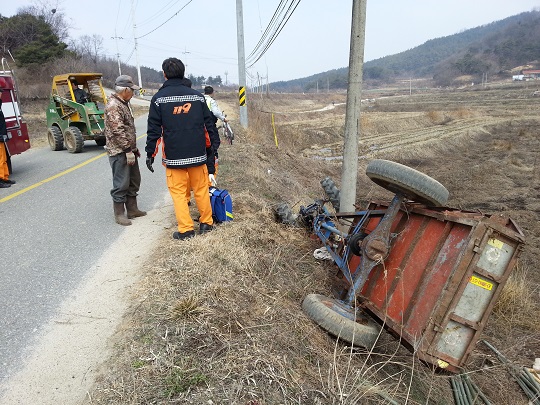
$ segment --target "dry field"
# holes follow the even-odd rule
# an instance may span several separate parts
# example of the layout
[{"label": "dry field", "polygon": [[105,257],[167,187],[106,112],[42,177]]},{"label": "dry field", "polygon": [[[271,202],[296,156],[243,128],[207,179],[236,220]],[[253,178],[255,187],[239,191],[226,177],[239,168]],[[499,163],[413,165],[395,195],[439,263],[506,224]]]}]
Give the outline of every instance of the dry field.
[{"label": "dry field", "polygon": [[[245,132],[237,122],[236,95],[217,94],[218,102],[227,112],[236,132],[235,145],[221,145],[218,183],[233,195],[235,220],[206,235],[182,242],[170,240],[170,231],[164,233],[160,250],[145,264],[143,278],[133,295],[133,304],[113,342],[115,354],[104,366],[95,388],[88,395],[87,404],[240,404],[244,405],[307,404],[453,404],[449,375],[420,363],[390,335],[383,333],[372,353],[338,343],[304,315],[300,306],[306,294],[315,292],[331,296],[330,279],[335,270],[332,264],[315,260],[311,252],[320,245],[300,229],[286,227],[275,222],[271,208],[283,200],[296,208],[324,196],[318,181],[329,175],[339,181],[345,94],[251,96],[250,101],[250,129]],[[502,213],[514,219],[527,235],[528,244],[484,332],[487,339],[515,364],[531,366],[535,357],[540,357],[540,257],[539,151],[540,97],[531,97],[532,88],[525,85],[395,96],[370,93],[362,114],[361,154],[358,183],[358,201],[362,203],[372,198],[391,198],[390,194],[372,183],[363,173],[370,158],[390,159],[413,167],[442,182],[450,192],[449,206],[491,213]],[[493,404],[528,404],[526,397],[490,352],[478,345],[466,370]],[[271,124],[273,111],[279,148]],[[167,207],[163,214],[172,216],[172,207]],[[334,102],[335,108],[314,112],[330,105]]]}]

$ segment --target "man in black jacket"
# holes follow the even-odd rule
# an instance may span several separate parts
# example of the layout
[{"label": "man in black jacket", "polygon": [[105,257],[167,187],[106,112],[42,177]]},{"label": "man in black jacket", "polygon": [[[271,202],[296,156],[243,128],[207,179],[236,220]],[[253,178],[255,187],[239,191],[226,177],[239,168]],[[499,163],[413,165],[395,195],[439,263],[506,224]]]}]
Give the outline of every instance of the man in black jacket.
[{"label": "man in black jacket", "polygon": [[209,181],[214,183],[214,151],[219,147],[219,136],[203,95],[197,91],[185,86],[184,78],[185,66],[178,58],[167,58],[161,66],[166,80],[162,87],[152,98],[149,109],[146,149],[147,157],[146,161],[148,169],[153,172],[152,165],[161,142],[163,151],[162,162],[166,168],[167,184],[173,200],[179,231],[172,234],[174,239],[185,239],[195,236],[194,225],[189,212],[187,195],[188,187],[192,188],[200,215],[200,233],[213,229],[212,212],[209,195]]}]

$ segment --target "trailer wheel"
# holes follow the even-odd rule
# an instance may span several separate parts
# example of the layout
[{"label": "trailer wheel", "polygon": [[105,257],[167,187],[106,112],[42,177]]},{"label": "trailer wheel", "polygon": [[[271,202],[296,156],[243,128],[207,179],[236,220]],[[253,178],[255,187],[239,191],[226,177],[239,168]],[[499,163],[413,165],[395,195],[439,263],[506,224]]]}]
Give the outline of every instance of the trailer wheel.
[{"label": "trailer wheel", "polygon": [[84,145],[84,139],[82,133],[77,127],[71,126],[64,131],[64,137],[67,150],[71,153],[78,153],[82,152]]},{"label": "trailer wheel", "polygon": [[49,128],[48,127],[47,136],[49,145],[51,150],[54,151],[58,151],[63,149],[64,145],[64,141],[60,128],[56,127],[57,126],[53,126]]},{"label": "trailer wheel", "polygon": [[106,138],[96,138],[95,141],[98,146],[105,146],[106,144]]},{"label": "trailer wheel", "polygon": [[442,206],[446,204],[449,196],[449,192],[442,184],[428,176],[416,170],[404,165],[395,162],[379,159],[377,159],[370,162],[366,169],[366,175],[374,182],[384,188],[395,193],[401,193],[411,200],[432,206]]},{"label": "trailer wheel", "polygon": [[327,177],[320,182],[320,183],[324,190],[333,207],[336,212],[339,212],[340,204],[340,192],[335,183],[330,177]]},{"label": "trailer wheel", "polygon": [[319,294],[308,294],[305,298],[302,304],[303,311],[316,323],[328,332],[342,340],[356,346],[361,346],[368,349],[372,349],[378,338],[381,327],[366,316],[362,318],[363,324],[349,318],[333,309],[337,304],[338,308],[340,305],[337,301]]}]

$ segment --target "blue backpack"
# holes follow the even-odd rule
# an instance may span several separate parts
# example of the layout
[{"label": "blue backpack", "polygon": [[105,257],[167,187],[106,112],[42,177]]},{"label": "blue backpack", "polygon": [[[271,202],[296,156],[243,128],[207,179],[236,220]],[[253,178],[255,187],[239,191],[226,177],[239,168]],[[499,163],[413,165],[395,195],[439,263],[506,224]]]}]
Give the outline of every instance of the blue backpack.
[{"label": "blue backpack", "polygon": [[232,200],[230,195],[227,190],[223,189],[218,189],[214,187],[210,187],[209,189],[212,212],[213,218],[215,223],[220,223],[229,221],[233,220],[233,215]]}]

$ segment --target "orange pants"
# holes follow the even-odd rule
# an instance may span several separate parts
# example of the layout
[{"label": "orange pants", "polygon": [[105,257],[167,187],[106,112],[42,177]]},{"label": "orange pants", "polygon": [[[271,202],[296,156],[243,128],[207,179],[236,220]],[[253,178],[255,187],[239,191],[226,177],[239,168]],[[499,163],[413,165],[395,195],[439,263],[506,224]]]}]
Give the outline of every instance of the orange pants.
[{"label": "orange pants", "polygon": [[[191,187],[188,178],[188,184],[186,196],[187,200],[190,201],[191,197]],[[218,168],[218,165],[217,160],[216,158],[215,167],[215,171],[214,176],[217,181]],[[211,187],[212,185],[210,181],[208,179],[208,186]]]},{"label": "orange pants", "polygon": [[0,142],[0,179],[3,180],[8,180],[9,176],[9,171],[7,162],[8,154],[7,156],[7,151],[3,142]]},{"label": "orange pants", "polygon": [[194,225],[189,211],[187,194],[190,186],[194,193],[196,204],[200,214],[200,223],[213,224],[212,213],[210,202],[208,182],[208,172],[206,164],[194,167],[173,169],[166,168],[167,185],[173,201],[176,216],[178,223],[178,231],[184,233],[194,229]]}]

